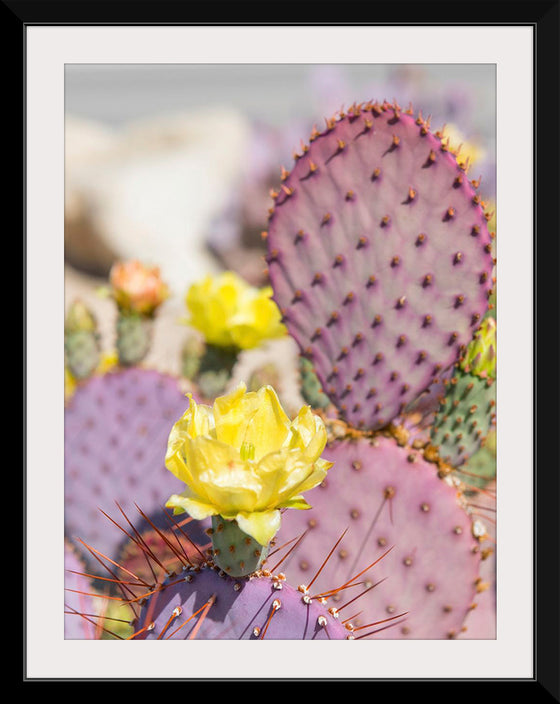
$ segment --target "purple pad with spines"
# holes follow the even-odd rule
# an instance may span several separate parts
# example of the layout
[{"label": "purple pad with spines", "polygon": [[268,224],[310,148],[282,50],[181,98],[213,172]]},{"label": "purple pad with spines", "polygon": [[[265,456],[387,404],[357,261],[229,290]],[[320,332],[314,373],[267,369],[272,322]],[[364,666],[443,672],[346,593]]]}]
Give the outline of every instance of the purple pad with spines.
[{"label": "purple pad with spines", "polygon": [[312,140],[280,187],[268,225],[267,254],[270,282],[289,331],[314,364],[321,385],[347,421],[357,428],[376,429],[388,423],[457,359],[461,346],[469,343],[474,328],[487,309],[493,263],[486,217],[473,185],[440,138],[430,132],[423,121],[384,105],[382,109],[359,109],[337,121]]},{"label": "purple pad with spines", "polygon": [[[171,428],[188,407],[188,400],[174,377],[150,369],[132,368],[94,377],[78,387],[65,411],[65,532],[91,564],[98,564],[77,538],[115,561],[127,536],[102,514],[101,509],[132,535],[134,533],[116,504],[121,506],[130,522],[140,531],[150,527],[140,514],[138,507],[160,527],[170,527],[163,508],[170,495],[184,491],[184,485],[164,466],[167,443]],[[197,541],[208,542],[202,530],[207,526],[195,521],[185,528]]]},{"label": "purple pad with spines", "polygon": [[[263,576],[237,580],[213,569],[207,568],[199,571],[190,571],[182,575],[168,578],[161,589],[152,595],[143,606],[138,623],[138,631],[153,623],[153,628],[144,632],[142,637],[146,639],[188,639],[194,636],[198,639],[229,640],[345,640],[351,632],[319,602],[305,603],[303,594],[289,584]],[[212,596],[215,600],[205,615],[202,610],[198,616],[193,616]],[[197,626],[199,616],[202,624]]]},{"label": "purple pad with spines", "polygon": [[[321,593],[333,584],[343,584],[390,550],[379,562],[360,578],[372,584],[382,582],[343,611],[345,617],[360,611],[380,619],[407,611],[406,623],[387,629],[382,636],[387,639],[443,639],[457,636],[475,598],[480,561],[479,544],[473,536],[471,519],[459,502],[456,488],[438,477],[436,466],[424,460],[420,452],[399,445],[391,438],[378,436],[372,445],[368,438],[340,441],[324,450],[323,456],[334,463],[324,483],[306,494],[311,510],[286,510],[277,540],[281,543],[307,532],[297,550],[282,566],[288,580],[297,584],[309,584],[340,537],[348,530],[313,584],[311,593]],[[356,594],[351,591],[340,594],[340,601],[334,606],[341,606]]]}]

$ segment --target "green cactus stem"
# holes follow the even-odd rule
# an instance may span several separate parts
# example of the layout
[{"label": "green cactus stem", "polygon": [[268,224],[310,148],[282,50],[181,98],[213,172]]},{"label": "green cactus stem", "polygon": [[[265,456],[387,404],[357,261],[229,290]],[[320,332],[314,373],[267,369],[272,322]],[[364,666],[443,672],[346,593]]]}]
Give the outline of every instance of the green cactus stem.
[{"label": "green cactus stem", "polygon": [[128,367],[136,365],[143,361],[147,355],[151,347],[153,332],[153,318],[135,312],[120,310],[117,318],[116,329],[116,344],[119,362],[121,366]]},{"label": "green cactus stem", "polygon": [[207,532],[211,535],[214,562],[229,575],[233,577],[247,576],[255,572],[261,567],[269,552],[269,546],[263,546],[240,529],[236,521],[227,520],[219,516],[212,516],[212,528]]}]

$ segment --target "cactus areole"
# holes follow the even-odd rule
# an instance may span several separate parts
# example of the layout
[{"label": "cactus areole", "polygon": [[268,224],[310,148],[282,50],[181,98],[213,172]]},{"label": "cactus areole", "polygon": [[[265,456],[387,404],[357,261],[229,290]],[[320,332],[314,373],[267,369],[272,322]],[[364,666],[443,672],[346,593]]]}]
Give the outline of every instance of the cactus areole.
[{"label": "cactus areole", "polygon": [[324,132],[314,131],[290,173],[283,170],[281,187],[274,194],[266,238],[268,270],[276,301],[290,334],[295,338],[303,354],[312,361],[322,387],[345,419],[355,427],[372,430],[383,427],[455,362],[487,310],[492,284],[493,260],[485,206],[467,175],[468,164],[451,150],[445,137],[429,130],[429,121],[388,103],[355,106],[327,122]]}]

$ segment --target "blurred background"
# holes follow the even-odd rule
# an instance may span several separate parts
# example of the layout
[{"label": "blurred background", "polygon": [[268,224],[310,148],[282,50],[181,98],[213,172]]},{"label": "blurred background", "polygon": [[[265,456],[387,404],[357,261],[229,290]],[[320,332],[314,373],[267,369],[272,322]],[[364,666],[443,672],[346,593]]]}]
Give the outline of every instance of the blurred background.
[{"label": "blurred background", "polygon": [[483,64],[418,65],[268,65],[254,64],[232,65],[66,65],[65,76],[65,306],[80,297],[96,314],[105,349],[111,349],[115,311],[112,302],[97,295],[98,289],[106,283],[110,267],[116,260],[138,259],[147,265],[158,266],[172,293],[158,313],[154,343],[146,363],[173,373],[178,371],[184,329],[177,323],[185,313],[184,296],[190,283],[206,274],[232,268],[256,286],[265,284],[262,237],[272,201],[268,191],[279,184],[281,167],[291,168],[294,153],[307,141],[314,124],[321,130],[325,118],[355,102],[387,99],[430,116],[433,130],[445,126],[454,147],[462,143],[471,157],[470,178],[482,178],[481,192],[490,203],[495,199],[495,66]]}]

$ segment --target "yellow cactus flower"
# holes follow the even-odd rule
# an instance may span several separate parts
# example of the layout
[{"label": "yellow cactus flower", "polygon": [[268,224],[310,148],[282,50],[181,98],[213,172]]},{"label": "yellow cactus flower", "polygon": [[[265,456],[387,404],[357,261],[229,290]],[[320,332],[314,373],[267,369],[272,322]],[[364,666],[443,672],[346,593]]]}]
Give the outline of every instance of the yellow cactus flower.
[{"label": "yellow cactus flower", "polygon": [[131,260],[126,262],[117,262],[112,266],[109,276],[110,283],[112,287],[112,294],[119,308],[126,311],[134,312],[144,315],[152,315],[156,309],[169,295],[168,287],[161,279],[159,267],[148,268],[137,260]]},{"label": "yellow cactus flower", "polygon": [[187,324],[201,332],[207,343],[222,347],[232,347],[240,349],[248,349],[256,347],[265,340],[286,335],[286,327],[282,324],[280,311],[272,299],[272,290],[270,286],[259,288],[251,286],[235,273],[228,271],[214,277],[210,275],[191,285],[186,295],[186,306],[190,314]]},{"label": "yellow cactus flower", "polygon": [[324,422],[305,405],[292,421],[282,408],[275,391],[271,386],[264,386],[254,392],[247,392],[245,383],[241,383],[235,390],[215,400],[212,407],[197,404],[189,393],[189,407],[171,429],[165,461],[167,468],[188,487],[185,492],[171,496],[166,505],[177,513],[186,512],[197,520],[219,515],[228,520],[235,520],[241,530],[263,546],[267,545],[280,527],[280,508],[310,509],[302,493],[320,484],[332,464],[320,457],[328,439]]}]

